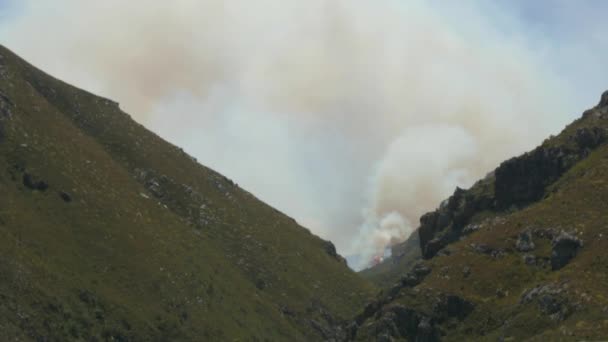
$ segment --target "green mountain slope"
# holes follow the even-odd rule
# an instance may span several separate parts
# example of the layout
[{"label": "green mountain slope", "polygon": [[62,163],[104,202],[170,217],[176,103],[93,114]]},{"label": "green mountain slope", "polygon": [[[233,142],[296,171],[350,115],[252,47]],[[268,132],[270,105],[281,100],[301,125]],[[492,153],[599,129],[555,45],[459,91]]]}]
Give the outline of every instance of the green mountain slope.
[{"label": "green mountain slope", "polygon": [[386,340],[447,341],[478,340],[482,341],[603,340],[608,336],[608,154],[608,91],[597,106],[589,110],[557,136],[549,138],[533,151],[504,162],[491,174],[467,190],[459,189],[435,211],[422,216],[419,231],[420,245],[425,259],[410,270],[402,269],[399,278],[396,270],[389,268],[395,282],[363,310],[350,327],[350,338],[360,340]]},{"label": "green mountain slope", "polygon": [[331,244],[313,235],[290,218],[263,203],[221,175],[199,164],[180,149],[164,141],[135,122],[114,103],[70,86],[39,71],[4,48],[0,46],[0,275],[0,330],[3,340],[61,341],[74,340],[92,341],[267,340],[319,340],[340,337],[340,323],[353,317],[369,298],[374,288],[348,269]]}]

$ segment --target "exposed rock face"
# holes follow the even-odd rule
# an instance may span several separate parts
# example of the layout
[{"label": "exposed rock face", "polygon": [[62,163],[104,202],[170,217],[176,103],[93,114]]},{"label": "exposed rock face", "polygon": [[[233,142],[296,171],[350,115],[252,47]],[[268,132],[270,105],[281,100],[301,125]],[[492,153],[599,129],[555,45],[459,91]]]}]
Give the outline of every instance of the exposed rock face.
[{"label": "exposed rock face", "polygon": [[563,232],[554,239],[552,243],[551,266],[553,270],[557,270],[562,268],[570,262],[577,254],[579,250],[583,245],[582,241],[574,236],[565,232]]},{"label": "exposed rock face", "polygon": [[504,162],[496,171],[495,192],[496,208],[505,210],[512,206],[522,206],[538,200],[543,196],[545,188],[559,178],[565,171],[568,168],[574,164],[576,160],[568,157],[563,150],[556,148],[539,148],[531,152]]},{"label": "exposed rock face", "polygon": [[519,251],[522,252],[529,252],[535,249],[535,245],[533,241],[532,240],[532,233],[529,231],[525,231],[521,233],[520,233],[517,240],[515,248]]},{"label": "exposed rock face", "polygon": [[590,149],[593,149],[606,142],[608,135],[605,130],[597,127],[578,129],[575,134],[568,138],[576,143],[574,147],[540,147],[519,157],[513,158],[501,164],[496,171],[495,191],[496,209],[505,210],[512,206],[523,206],[541,199],[547,186],[552,184],[571,167],[576,163],[587,156]]},{"label": "exposed rock face", "polygon": [[[503,162],[494,172],[468,190],[457,188],[453,195],[436,210],[421,216],[419,233],[423,258],[431,258],[447,245],[457,240],[462,236],[470,234],[479,229],[479,226],[471,221],[476,214],[485,211],[491,211],[496,213],[505,212],[514,208],[520,208],[542,199],[548,186],[556,181],[575,164],[589,155],[590,151],[608,141],[608,131],[599,127],[587,127],[578,129],[565,138],[565,143],[557,146],[543,145],[530,152]],[[599,106],[608,106],[608,92],[604,92]],[[531,242],[527,245],[522,241],[521,247],[526,251],[534,246]],[[597,108],[593,113],[598,114]]]},{"label": "exposed rock face", "polygon": [[342,256],[338,254],[334,244],[330,241],[325,241],[324,244],[324,249],[327,254],[338,261],[346,264],[346,259],[342,257]]},{"label": "exposed rock face", "polygon": [[497,207],[504,209],[508,209],[511,205],[522,205],[540,199],[543,194],[545,187],[551,183],[564,172],[565,166],[562,160],[564,156],[563,150],[555,149],[538,149],[520,157],[514,158],[502,163],[496,171],[495,194]]},{"label": "exposed rock face", "polygon": [[601,99],[598,105],[600,107],[604,107],[608,106],[608,91],[606,91],[602,94]]},{"label": "exposed rock face", "polygon": [[475,196],[472,192],[457,188],[453,195],[437,210],[423,215],[420,220],[420,227],[419,232],[420,236],[422,253],[424,258],[430,258],[434,256],[444,247],[449,243],[455,241],[461,236],[463,229],[469,222],[473,215],[477,212],[491,207],[491,201],[488,197],[482,196]]},{"label": "exposed rock face", "polygon": [[591,127],[593,128],[578,129],[575,134],[573,138],[576,143],[580,149],[591,149],[595,148],[607,140],[607,132],[603,129],[596,127]]}]

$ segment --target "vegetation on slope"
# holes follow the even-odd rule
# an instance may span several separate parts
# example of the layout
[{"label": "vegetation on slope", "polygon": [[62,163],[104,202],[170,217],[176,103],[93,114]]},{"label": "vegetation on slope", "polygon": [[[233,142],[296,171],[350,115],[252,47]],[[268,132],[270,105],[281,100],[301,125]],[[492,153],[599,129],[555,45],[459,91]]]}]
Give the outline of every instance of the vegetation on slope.
[{"label": "vegetation on slope", "polygon": [[290,218],[263,203],[221,175],[201,165],[178,148],[164,141],[134,121],[113,102],[82,91],[44,74],[0,46],[0,271],[0,330],[6,339],[55,341],[78,340],[96,341],[231,340],[315,340],[339,337],[341,322],[352,317],[368,298],[373,288],[348,269],[331,244],[313,235]]}]

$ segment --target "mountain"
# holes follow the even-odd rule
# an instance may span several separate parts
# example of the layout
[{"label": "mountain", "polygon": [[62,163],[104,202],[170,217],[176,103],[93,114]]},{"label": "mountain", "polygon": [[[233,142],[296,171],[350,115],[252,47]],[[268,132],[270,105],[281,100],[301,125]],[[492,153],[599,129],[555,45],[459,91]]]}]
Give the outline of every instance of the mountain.
[{"label": "mountain", "polygon": [[222,175],[197,163],[193,158],[149,131],[121,111],[118,104],[70,86],[38,70],[5,48],[0,46],[0,275],[0,333],[3,340],[36,341],[237,341],[321,340],[341,337],[341,323],[352,318],[375,293],[374,287],[349,269],[332,244],[312,234],[292,219],[263,203]]},{"label": "mountain", "polygon": [[419,230],[406,241],[393,247],[391,258],[358,274],[351,271],[330,241],[324,241],[240,187],[135,122],[116,103],[78,89],[49,76],[0,45],[0,287],[0,340],[37,341],[438,341],[600,340],[608,336],[608,131],[608,92],[603,94],[599,104],[532,151],[508,160],[469,189],[458,189],[435,210],[421,217]]},{"label": "mountain", "polygon": [[587,111],[558,135],[547,139],[534,150],[504,162],[494,171],[467,190],[458,189],[434,211],[422,216],[417,234],[404,244],[411,244],[418,239],[422,260],[417,261],[416,253],[391,259],[362,274],[384,287],[384,291],[359,314],[349,327],[349,338],[363,341],[370,340],[452,341],[591,340],[605,339],[608,334],[608,192],[608,92],[604,92],[598,105]]}]

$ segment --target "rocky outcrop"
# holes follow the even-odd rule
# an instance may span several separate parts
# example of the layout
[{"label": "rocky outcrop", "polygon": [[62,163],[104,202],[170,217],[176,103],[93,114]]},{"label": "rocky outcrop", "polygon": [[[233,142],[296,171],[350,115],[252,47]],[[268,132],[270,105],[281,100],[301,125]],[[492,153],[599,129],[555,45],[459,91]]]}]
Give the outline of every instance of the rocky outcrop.
[{"label": "rocky outcrop", "polygon": [[[475,308],[474,303],[455,295],[441,294],[434,297],[431,312],[426,313],[401,305],[390,305],[385,301],[377,301],[367,306],[365,312],[352,323],[349,329],[348,339],[353,340],[358,336],[359,328],[365,338],[372,338],[379,341],[392,341],[396,339],[404,339],[412,341],[440,341],[442,334],[441,325],[451,320],[462,321],[472,313]],[[363,325],[366,320],[373,319],[372,323]]]},{"label": "rocky outcrop", "polygon": [[583,245],[582,241],[574,236],[565,232],[561,232],[552,242],[552,246],[551,263],[552,270],[558,270],[562,268],[568,264],[577,254],[579,250]]},{"label": "rocky outcrop", "polygon": [[[545,196],[546,189],[555,182],[567,171],[578,162],[587,157],[592,150],[608,141],[608,131],[602,127],[582,124],[590,116],[587,112],[579,122],[580,128],[567,130],[560,138],[560,143],[546,143],[532,151],[504,162],[492,173],[468,190],[457,188],[453,195],[436,210],[421,216],[419,233],[423,258],[432,258],[447,245],[479,229],[479,225],[473,222],[476,214],[489,211],[499,213],[521,208],[540,200]],[[598,106],[590,112],[597,114],[604,110],[599,108],[608,108],[608,92],[605,92]],[[533,247],[533,243],[524,246],[523,240],[520,245],[525,250]],[[605,115],[601,115],[594,118],[603,119]]]},{"label": "rocky outcrop", "polygon": [[[210,198],[195,190],[190,186],[186,184],[181,184],[166,175],[158,174],[155,170],[149,169],[134,169],[135,177],[153,197],[160,201],[165,206],[182,217],[195,227],[200,229],[204,228],[210,224],[219,221],[218,213],[215,209],[216,204],[212,202]],[[228,199],[232,199],[232,193],[234,185],[226,178],[220,179],[211,179],[210,181],[216,189],[225,195]]]},{"label": "rocky outcrop", "polygon": [[607,140],[607,133],[604,129],[597,127],[592,127],[590,128],[578,129],[573,137],[573,139],[576,143],[579,149],[583,152],[580,153],[585,156],[587,150],[595,148]]},{"label": "rocky outcrop", "polygon": [[605,129],[597,127],[579,128],[568,139],[572,144],[556,147],[540,147],[530,152],[502,163],[495,172],[495,205],[497,210],[505,210],[514,206],[519,207],[524,206],[539,200],[543,197],[546,188],[558,179],[576,163],[587,156],[591,150],[606,142],[608,135]]},{"label": "rocky outcrop", "polygon": [[389,289],[387,293],[387,299],[390,300],[396,297],[400,293],[402,289],[406,288],[410,288],[414,287],[418,285],[432,272],[431,268],[430,268],[423,263],[419,262],[404,276]]},{"label": "rocky outcrop", "polygon": [[27,172],[24,172],[22,181],[24,186],[29,189],[32,190],[40,191],[42,192],[47,190],[49,186],[47,182],[40,180],[36,178],[31,174]]},{"label": "rocky outcrop", "polygon": [[522,156],[511,159],[501,164],[496,171],[495,190],[495,201],[496,209],[501,210],[505,210],[514,206],[519,207],[529,204],[542,198],[546,187],[554,182],[570,167],[579,159],[574,156],[566,153],[566,151],[560,148],[537,148],[537,149]]},{"label": "rocky outcrop", "polygon": [[436,324],[435,320],[428,316],[420,313],[414,310],[401,305],[395,305],[383,310],[379,319],[372,325],[373,334],[379,340],[391,341],[395,338],[404,338],[411,341],[430,342],[440,341],[440,331]]},{"label": "rocky outcrop", "polygon": [[429,267],[422,263],[417,263],[411,271],[406,274],[401,280],[401,285],[405,287],[413,287],[421,283],[427,275],[431,273],[432,270]]},{"label": "rocky outcrop", "polygon": [[484,254],[490,256],[494,258],[499,258],[504,256],[505,252],[504,250],[499,248],[500,249],[493,248],[488,245],[484,244],[473,243],[468,246],[473,250],[473,251],[479,254]]},{"label": "rocky outcrop", "polygon": [[467,225],[475,213],[491,208],[492,204],[491,198],[484,196],[476,196],[473,192],[457,188],[453,195],[446,201],[436,211],[423,215],[420,219],[420,227],[419,231],[422,254],[424,258],[430,258],[434,256],[444,247],[448,244],[456,240],[463,234],[463,230]]},{"label": "rocky outcrop", "polygon": [[346,264],[346,259],[337,253],[337,251],[335,245],[330,241],[324,241],[323,244],[324,244],[323,248],[326,253],[333,258],[342,263]]},{"label": "rocky outcrop", "polygon": [[600,101],[598,105],[598,107],[608,107],[608,91],[605,91],[602,95]]},{"label": "rocky outcrop", "polygon": [[566,286],[554,284],[546,284],[524,291],[520,299],[520,304],[524,305],[532,303],[536,304],[537,307],[541,314],[549,316],[552,320],[559,321],[563,321],[573,312],[574,306],[570,301]]}]

